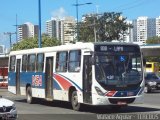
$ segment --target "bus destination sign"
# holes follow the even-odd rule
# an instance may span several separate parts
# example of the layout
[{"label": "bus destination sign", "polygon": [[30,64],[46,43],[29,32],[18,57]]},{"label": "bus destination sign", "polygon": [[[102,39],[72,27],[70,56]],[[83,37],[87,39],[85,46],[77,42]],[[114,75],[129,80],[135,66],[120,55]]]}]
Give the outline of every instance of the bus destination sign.
[{"label": "bus destination sign", "polygon": [[133,46],[121,45],[96,45],[95,47],[95,51],[98,52],[136,52],[138,50],[139,51],[137,46]]}]

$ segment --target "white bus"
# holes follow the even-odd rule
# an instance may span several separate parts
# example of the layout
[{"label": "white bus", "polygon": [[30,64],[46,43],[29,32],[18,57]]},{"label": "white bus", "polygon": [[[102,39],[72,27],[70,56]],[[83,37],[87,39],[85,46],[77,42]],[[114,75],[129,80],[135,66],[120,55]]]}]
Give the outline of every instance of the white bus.
[{"label": "white bus", "polygon": [[[33,103],[36,98],[43,98],[47,100],[56,100],[67,101],[71,102],[72,106],[74,110],[79,110],[82,108],[82,104],[97,105],[109,105],[120,106],[129,104],[134,103],[142,103],[143,97],[144,84],[143,63],[141,52],[139,46],[135,44],[115,43],[78,43],[74,44],[51,47],[39,48],[24,50],[16,51],[11,51],[9,57],[9,77],[8,90],[15,94],[25,95],[28,103]],[[135,66],[135,63],[141,64],[139,66]]]}]

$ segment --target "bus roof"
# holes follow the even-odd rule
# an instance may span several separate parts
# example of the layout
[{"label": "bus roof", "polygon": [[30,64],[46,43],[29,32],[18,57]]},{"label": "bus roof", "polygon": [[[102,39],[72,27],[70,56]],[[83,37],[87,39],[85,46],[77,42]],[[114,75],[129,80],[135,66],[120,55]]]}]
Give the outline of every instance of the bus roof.
[{"label": "bus roof", "polygon": [[105,44],[110,45],[127,45],[140,46],[137,44],[133,43],[129,42],[131,43],[121,42],[97,42],[93,44],[97,45],[101,45]]},{"label": "bus roof", "polygon": [[10,54],[11,55],[25,54],[32,53],[38,53],[49,52],[60,51],[64,51],[70,49],[70,50],[81,49],[93,48],[93,45],[95,44],[91,43],[83,43],[77,42],[79,43],[73,44],[64,45],[49,47],[38,48],[28,49],[15,51],[11,51]]},{"label": "bus roof", "polygon": [[93,43],[89,42],[87,43],[79,42],[75,43],[77,44],[70,44],[57,46],[49,47],[38,48],[28,49],[15,51],[11,51],[10,54],[11,55],[25,54],[32,53],[38,53],[49,52],[60,51],[64,51],[69,49],[69,50],[84,49],[90,49],[92,52],[94,49],[94,45],[134,45],[135,47],[135,45],[139,46],[136,44],[130,43],[114,42],[101,42]]}]

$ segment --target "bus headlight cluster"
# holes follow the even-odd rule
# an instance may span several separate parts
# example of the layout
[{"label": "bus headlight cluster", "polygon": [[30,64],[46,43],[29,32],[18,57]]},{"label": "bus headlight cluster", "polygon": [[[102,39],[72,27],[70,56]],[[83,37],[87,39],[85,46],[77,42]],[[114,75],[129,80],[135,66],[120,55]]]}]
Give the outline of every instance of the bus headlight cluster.
[{"label": "bus headlight cluster", "polygon": [[95,89],[98,95],[99,95],[103,96],[104,94],[100,89],[99,87],[95,87]]}]

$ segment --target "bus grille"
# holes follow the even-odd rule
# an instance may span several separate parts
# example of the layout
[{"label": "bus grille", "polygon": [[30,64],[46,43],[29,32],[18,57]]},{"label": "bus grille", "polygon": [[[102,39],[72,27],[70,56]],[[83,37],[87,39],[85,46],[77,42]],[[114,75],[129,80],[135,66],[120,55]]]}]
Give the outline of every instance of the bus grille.
[{"label": "bus grille", "polygon": [[132,103],[134,102],[135,98],[122,98],[124,99],[120,98],[122,99],[113,98],[109,98],[109,102],[113,104],[117,104],[119,102],[126,102],[127,104]]}]

